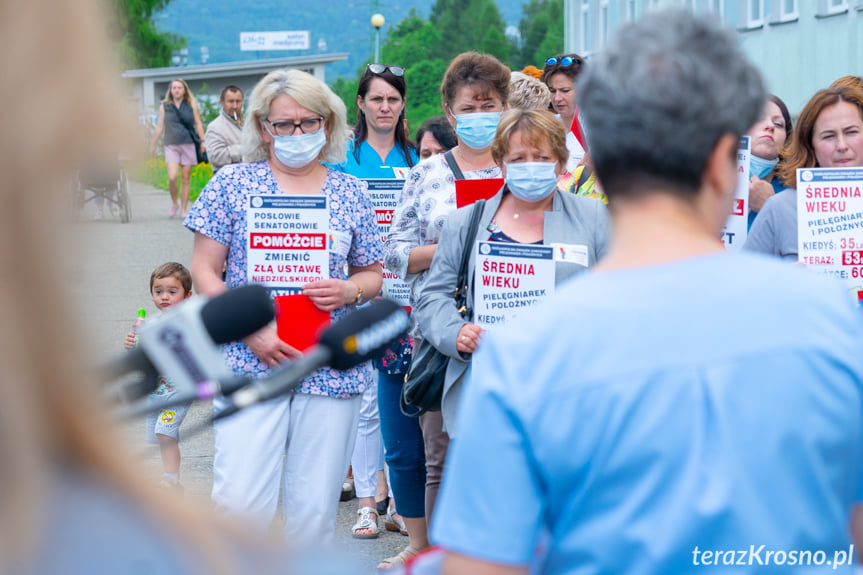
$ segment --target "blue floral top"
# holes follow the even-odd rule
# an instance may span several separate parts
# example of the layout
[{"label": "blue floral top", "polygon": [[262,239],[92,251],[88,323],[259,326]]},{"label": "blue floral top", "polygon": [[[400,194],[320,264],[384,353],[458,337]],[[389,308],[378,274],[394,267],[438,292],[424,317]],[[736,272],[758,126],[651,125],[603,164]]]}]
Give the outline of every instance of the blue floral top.
[{"label": "blue floral top", "polygon": [[[206,186],[184,222],[186,227],[228,246],[226,284],[231,288],[247,284],[247,231],[246,208],[248,194],[283,194],[266,160],[258,163],[229,164],[218,171]],[[335,250],[330,252],[330,278],[347,279],[348,265],[359,267],[371,265],[382,259],[382,245],[371,201],[363,185],[357,178],[328,168],[323,191],[329,198],[330,230],[350,233],[351,245],[346,257]],[[345,372],[326,367],[318,370],[307,377],[296,391],[303,393],[340,398],[352,397],[363,393],[374,380],[374,374],[369,361]],[[234,342],[224,346],[227,362],[235,374],[262,377],[270,373],[270,368],[258,359],[244,342]],[[347,306],[331,312],[331,321],[336,322],[347,313]]]}]

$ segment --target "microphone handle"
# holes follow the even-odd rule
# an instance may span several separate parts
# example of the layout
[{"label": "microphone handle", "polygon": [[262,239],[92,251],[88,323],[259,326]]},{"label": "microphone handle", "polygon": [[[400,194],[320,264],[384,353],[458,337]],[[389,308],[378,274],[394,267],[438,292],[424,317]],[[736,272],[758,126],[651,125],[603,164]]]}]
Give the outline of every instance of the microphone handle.
[{"label": "microphone handle", "polygon": [[216,381],[205,381],[197,384],[195,393],[172,398],[155,406],[150,406],[146,399],[114,412],[115,417],[122,419],[130,419],[144,415],[151,411],[161,410],[179,405],[191,400],[208,400],[220,394],[228,396],[250,384],[250,378],[243,376],[233,376],[220,382]]},{"label": "microphone handle", "polygon": [[255,379],[251,384],[233,394],[231,404],[214,416],[214,421],[227,417],[248,406],[269,400],[287,393],[301,384],[305,377],[329,362],[332,356],[332,352],[324,346],[316,345],[299,359],[276,370],[265,378]]}]

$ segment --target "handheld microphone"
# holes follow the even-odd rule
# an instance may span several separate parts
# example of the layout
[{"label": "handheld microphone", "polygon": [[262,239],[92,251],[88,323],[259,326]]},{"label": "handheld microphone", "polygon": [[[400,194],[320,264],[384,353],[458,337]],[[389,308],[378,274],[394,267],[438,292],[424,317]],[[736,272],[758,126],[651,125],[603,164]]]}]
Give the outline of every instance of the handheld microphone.
[{"label": "handheld microphone", "polygon": [[161,401],[156,408],[150,405],[147,398],[140,399],[132,404],[113,411],[113,417],[120,419],[132,419],[146,414],[155,409],[162,410],[186,403],[191,400],[209,400],[219,395],[228,396],[250,384],[252,380],[247,376],[232,376],[224,380],[210,380],[198,383],[195,387],[194,395],[186,395],[176,396],[168,400]]},{"label": "handheld microphone", "polygon": [[370,305],[352,312],[323,332],[318,343],[301,358],[274,371],[266,378],[259,379],[233,394],[230,404],[215,416],[214,420],[222,419],[246,407],[283,395],[296,387],[312,372],[326,365],[339,370],[346,370],[370,359],[377,359],[389,348],[394,346],[410,327],[410,318],[399,304],[389,299],[374,300]]},{"label": "handheld microphone", "polygon": [[241,339],[266,326],[274,317],[274,307],[266,287],[252,284],[231,290],[210,300],[200,297],[186,302],[169,311],[158,321],[144,326],[141,330],[141,345],[103,368],[106,379],[113,380],[131,372],[143,372],[145,379],[126,387],[125,396],[140,397],[154,390],[158,381],[157,372],[169,376],[178,388],[186,391],[185,395],[195,395],[197,385],[207,381],[217,381],[230,376],[218,345]]}]

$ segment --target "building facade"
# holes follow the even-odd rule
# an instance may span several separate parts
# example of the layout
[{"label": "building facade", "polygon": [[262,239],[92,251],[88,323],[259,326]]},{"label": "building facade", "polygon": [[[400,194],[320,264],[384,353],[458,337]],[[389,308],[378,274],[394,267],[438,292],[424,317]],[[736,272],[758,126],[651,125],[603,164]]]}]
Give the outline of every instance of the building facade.
[{"label": "building facade", "polygon": [[347,59],[348,53],[330,53],[310,56],[254,60],[226,63],[189,66],[131,70],[125,72],[122,77],[130,83],[130,89],[133,99],[137,102],[139,113],[143,116],[155,114],[158,109],[159,102],[163,99],[172,80],[178,78],[185,80],[194,94],[200,93],[205,84],[209,94],[217,99],[223,87],[227,85],[235,85],[241,88],[247,96],[261,78],[271,71],[282,68],[297,68],[305,71],[325,82],[325,64]]},{"label": "building facade", "polygon": [[697,12],[712,12],[727,26],[736,30],[744,52],[761,71],[769,91],[778,95],[786,102],[795,117],[814,92],[827,86],[838,77],[849,74],[863,76],[863,0],[565,0],[565,51],[578,53],[588,58],[603,48],[616,29],[624,23],[638,19],[649,11],[674,6],[682,6]]}]

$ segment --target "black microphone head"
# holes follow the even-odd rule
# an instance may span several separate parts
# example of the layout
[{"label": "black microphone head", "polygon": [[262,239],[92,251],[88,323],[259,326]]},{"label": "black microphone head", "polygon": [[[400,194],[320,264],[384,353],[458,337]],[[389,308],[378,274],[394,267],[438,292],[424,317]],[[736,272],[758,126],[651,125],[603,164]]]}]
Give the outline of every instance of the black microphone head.
[{"label": "black microphone head", "polygon": [[406,334],[410,326],[409,316],[399,304],[389,299],[373,300],[370,305],[358,309],[331,326],[321,334],[319,343],[331,352],[330,366],[339,370],[346,370],[368,360],[380,358],[387,349],[395,346],[400,338]]},{"label": "black microphone head", "polygon": [[274,305],[267,289],[261,285],[251,284],[233,289],[218,296],[207,302],[201,309],[200,315],[204,326],[214,342],[218,344],[222,344],[239,340],[258,331],[272,321],[275,316]]}]

